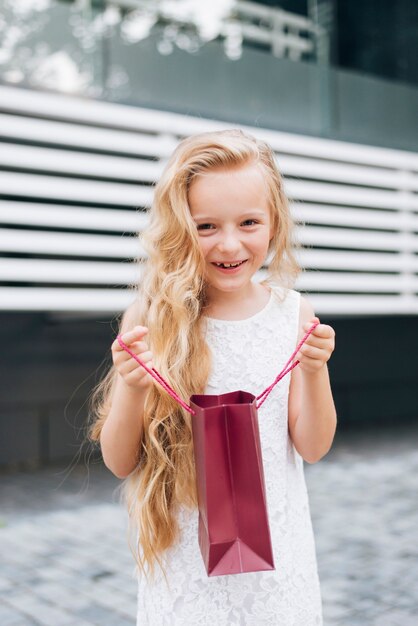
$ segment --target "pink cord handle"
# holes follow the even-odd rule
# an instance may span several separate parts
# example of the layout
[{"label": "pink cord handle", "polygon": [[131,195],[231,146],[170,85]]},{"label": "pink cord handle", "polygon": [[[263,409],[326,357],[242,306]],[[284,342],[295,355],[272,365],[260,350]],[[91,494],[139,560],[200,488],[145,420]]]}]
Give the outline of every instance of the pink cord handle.
[{"label": "pink cord handle", "polygon": [[260,395],[255,398],[261,401],[256,404],[257,409],[262,405],[276,384],[288,373],[301,362],[298,360],[291,364],[297,353],[301,347],[305,342],[316,327],[318,326],[319,322],[315,322],[311,327],[306,333],[297,346],[292,355],[287,362],[283,368],[271,385],[264,390]]},{"label": "pink cord handle", "polygon": [[[159,373],[155,368],[149,369],[147,365],[140,360],[137,355],[130,350],[123,341],[120,334],[117,337],[118,341],[122,348],[132,356],[177,402],[186,410],[194,416],[196,412],[180,398],[164,378]],[[257,410],[261,406],[271,392],[275,385],[288,373],[299,364],[299,360],[297,360],[291,364],[300,348],[304,343],[319,323],[320,322],[315,322],[307,332],[297,346],[291,357],[289,359],[282,370],[270,386],[265,389],[260,395],[256,397],[256,401],[260,400],[256,406]]]},{"label": "pink cord handle", "polygon": [[195,411],[182,400],[171,387],[168,383],[159,373],[155,368],[150,369],[139,359],[137,355],[132,352],[121,339],[120,333],[117,337],[118,341],[122,348],[126,351],[148,372],[169,394],[172,397],[184,408],[189,412],[194,415]]}]

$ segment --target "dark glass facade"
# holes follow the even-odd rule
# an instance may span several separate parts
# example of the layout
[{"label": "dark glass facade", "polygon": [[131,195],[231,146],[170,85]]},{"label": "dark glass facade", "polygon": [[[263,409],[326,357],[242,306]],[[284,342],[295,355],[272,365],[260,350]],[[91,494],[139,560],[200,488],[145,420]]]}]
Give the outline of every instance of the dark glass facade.
[{"label": "dark glass facade", "polygon": [[338,66],[367,73],[396,81],[418,85],[418,2],[414,0],[368,0],[355,2],[348,0],[334,0],[336,11],[336,35],[338,42],[335,62]]},{"label": "dark glass facade", "polygon": [[330,61],[333,66],[368,74],[395,81],[418,85],[418,65],[416,61],[418,57],[418,0],[256,0],[260,4],[276,7],[303,15],[307,15],[323,24],[327,28],[331,41],[331,52]]}]

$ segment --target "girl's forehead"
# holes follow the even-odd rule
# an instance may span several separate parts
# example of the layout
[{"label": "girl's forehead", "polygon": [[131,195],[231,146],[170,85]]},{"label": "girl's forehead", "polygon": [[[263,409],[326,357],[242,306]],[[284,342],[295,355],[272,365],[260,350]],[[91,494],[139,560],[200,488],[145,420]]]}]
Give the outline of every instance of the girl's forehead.
[{"label": "girl's forehead", "polygon": [[193,216],[215,210],[231,210],[235,208],[268,208],[268,189],[264,175],[260,168],[255,163],[238,168],[209,170],[202,175],[197,176],[191,183],[188,196],[190,209]]},{"label": "girl's forehead", "polygon": [[201,184],[201,185],[206,183],[211,184],[216,181],[217,183],[226,184],[230,181],[234,181],[251,177],[253,181],[258,181],[264,184],[265,175],[260,166],[256,163],[248,163],[248,164],[225,167],[218,167],[207,170],[199,174],[197,174],[192,183],[192,185]]}]

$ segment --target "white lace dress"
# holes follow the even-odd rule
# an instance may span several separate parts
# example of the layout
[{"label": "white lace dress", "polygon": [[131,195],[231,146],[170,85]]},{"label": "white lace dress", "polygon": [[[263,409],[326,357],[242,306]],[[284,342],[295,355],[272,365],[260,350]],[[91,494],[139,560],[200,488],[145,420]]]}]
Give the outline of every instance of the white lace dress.
[{"label": "white lace dress", "polygon": [[[160,573],[152,584],[139,576],[137,626],[322,626],[322,608],[314,539],[303,467],[303,460],[294,447],[288,435],[287,408],[290,375],[287,375],[274,389],[258,412],[270,529],[276,570],[270,571],[211,577],[207,576],[198,545],[198,512],[182,509],[179,514],[181,541],[166,553],[166,566],[168,585]],[[214,362],[206,393],[217,394],[241,389],[258,395],[272,382],[296,347],[300,297],[296,291],[276,289],[271,294],[269,302],[259,313],[245,320],[229,321],[207,318],[206,339],[214,355]]]}]

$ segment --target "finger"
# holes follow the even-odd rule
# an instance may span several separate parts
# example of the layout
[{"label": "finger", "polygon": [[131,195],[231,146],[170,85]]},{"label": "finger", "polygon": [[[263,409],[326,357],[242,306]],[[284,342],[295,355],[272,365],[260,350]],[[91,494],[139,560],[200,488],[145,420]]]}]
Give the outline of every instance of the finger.
[{"label": "finger", "polygon": [[147,343],[144,341],[138,341],[130,344],[129,347],[130,351],[134,353],[135,354],[139,355],[142,353],[149,351],[149,347]]},{"label": "finger", "polygon": [[146,382],[150,382],[154,379],[150,375],[145,369],[138,367],[138,368],[129,373],[124,375],[124,379],[127,384],[132,385],[142,384]]},{"label": "finger", "polygon": [[[123,371],[128,374],[135,370],[139,368],[145,372],[146,371],[137,360],[132,357],[130,357],[126,364],[123,367]],[[148,367],[148,369],[152,369],[152,352],[148,351],[138,355],[138,359]]]},{"label": "finger", "polygon": [[312,333],[306,341],[304,345],[308,345],[316,347],[320,349],[327,350],[331,349],[333,346],[333,340],[330,338],[325,338],[314,336]]},{"label": "finger", "polygon": [[129,352],[125,351],[116,351],[112,353],[113,362],[116,367],[120,373],[125,374],[136,368],[141,366],[141,362],[146,363],[152,358],[152,354],[148,349],[144,351],[139,351],[134,349],[134,345],[129,347]]},{"label": "finger", "polygon": [[316,372],[320,370],[323,366],[325,364],[321,361],[307,357],[304,357],[304,359],[300,361],[300,366],[303,371],[308,372]]},{"label": "finger", "polygon": [[[122,341],[128,346],[129,346],[135,342],[141,340],[148,332],[148,328],[141,326],[136,326],[135,328],[122,334],[121,337]],[[112,344],[112,349],[121,351],[125,349],[120,345],[117,337]]]},{"label": "finger", "polygon": [[309,359],[316,360],[324,361],[325,362],[328,358],[328,353],[321,349],[310,345],[304,344],[300,349],[298,353],[299,355],[298,359],[301,360]]},{"label": "finger", "polygon": [[312,318],[307,322],[303,325],[304,330],[308,330],[315,324],[320,323],[320,319],[316,316]]},{"label": "finger", "polygon": [[[330,338],[335,336],[335,332],[333,328],[331,326],[324,324],[320,324],[312,331],[311,336],[319,337],[324,338]],[[304,326],[304,328],[306,331],[310,329],[312,327],[312,323],[309,323]]]},{"label": "finger", "polygon": [[[146,352],[150,349],[147,343],[143,341],[139,341],[137,342],[131,343],[128,347],[130,352],[134,354],[139,355],[142,353]],[[122,359],[123,357],[128,358],[132,358],[128,352],[123,348],[122,347],[122,351],[118,350],[118,357],[120,352],[123,352]],[[120,344],[118,343],[119,347],[121,348]]]}]

